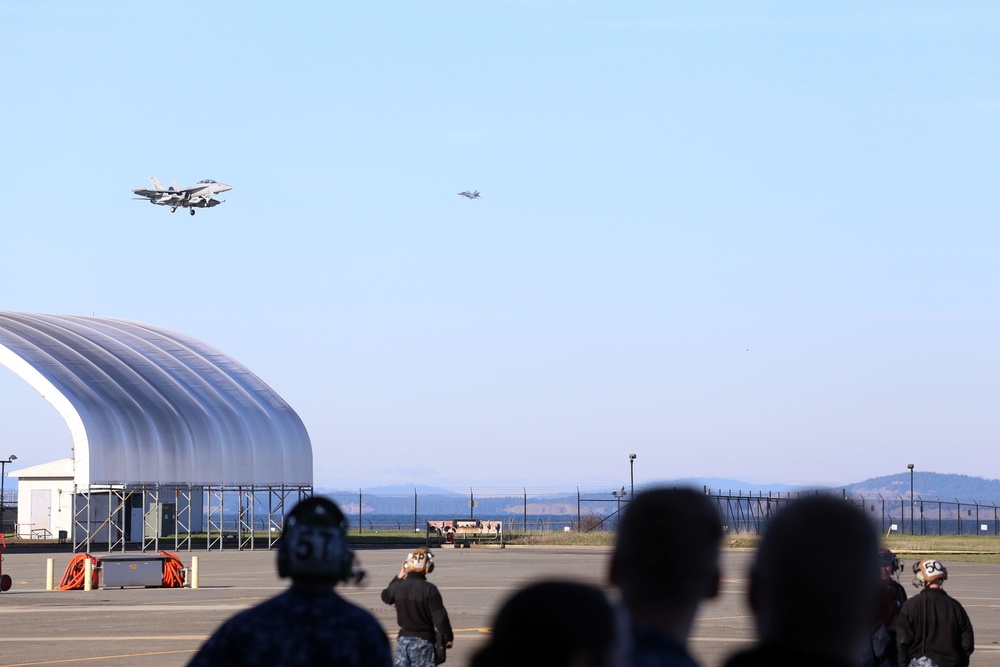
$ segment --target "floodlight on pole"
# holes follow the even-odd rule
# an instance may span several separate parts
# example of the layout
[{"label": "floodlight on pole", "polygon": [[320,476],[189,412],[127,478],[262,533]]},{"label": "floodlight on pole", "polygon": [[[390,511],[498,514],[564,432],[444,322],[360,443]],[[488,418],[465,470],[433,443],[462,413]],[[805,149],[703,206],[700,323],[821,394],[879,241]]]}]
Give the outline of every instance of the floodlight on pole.
[{"label": "floodlight on pole", "polygon": [[634,462],[637,457],[637,455],[633,453],[629,454],[630,468],[630,484],[631,498],[634,499]]},{"label": "floodlight on pole", "polygon": [[907,467],[910,473],[910,492],[911,526],[911,535],[915,535],[914,508],[914,464],[910,463]]}]

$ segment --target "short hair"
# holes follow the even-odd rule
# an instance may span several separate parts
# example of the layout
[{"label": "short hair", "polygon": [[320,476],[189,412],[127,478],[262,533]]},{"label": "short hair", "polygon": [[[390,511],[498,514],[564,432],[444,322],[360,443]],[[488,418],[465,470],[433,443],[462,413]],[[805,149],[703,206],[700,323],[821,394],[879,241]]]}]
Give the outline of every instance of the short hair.
[{"label": "short hair", "polygon": [[543,665],[550,667],[568,667],[575,666],[598,667],[608,664],[607,658],[615,643],[615,625],[612,607],[601,590],[587,584],[564,581],[545,581],[530,585],[510,596],[496,614],[490,639],[472,658],[471,667],[499,667],[512,664]]},{"label": "short hair", "polygon": [[878,535],[863,511],[842,498],[816,495],[793,500],[779,511],[764,532],[752,569],[752,597],[762,640],[786,643],[789,638],[797,638],[805,642],[825,642],[827,646],[846,645],[867,629],[875,615],[880,579]]},{"label": "short hair", "polygon": [[718,561],[723,530],[718,507],[704,494],[689,488],[656,488],[639,492],[625,509],[619,525],[612,561],[611,579],[621,590],[623,599],[628,606],[653,609],[696,602],[712,594],[718,575]]}]

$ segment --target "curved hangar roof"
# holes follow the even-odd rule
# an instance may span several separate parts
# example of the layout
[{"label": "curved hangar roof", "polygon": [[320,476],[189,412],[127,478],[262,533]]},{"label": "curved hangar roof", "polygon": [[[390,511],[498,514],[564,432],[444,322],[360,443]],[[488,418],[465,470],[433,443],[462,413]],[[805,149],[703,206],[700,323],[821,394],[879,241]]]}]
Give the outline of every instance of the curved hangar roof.
[{"label": "curved hangar roof", "polygon": [[103,484],[165,484],[295,486],[312,485],[312,449],[305,427],[291,407],[253,373],[223,353],[188,336],[153,325],[116,319],[20,313],[0,311],[0,361],[42,394],[60,413],[72,432],[76,483],[80,490]]}]

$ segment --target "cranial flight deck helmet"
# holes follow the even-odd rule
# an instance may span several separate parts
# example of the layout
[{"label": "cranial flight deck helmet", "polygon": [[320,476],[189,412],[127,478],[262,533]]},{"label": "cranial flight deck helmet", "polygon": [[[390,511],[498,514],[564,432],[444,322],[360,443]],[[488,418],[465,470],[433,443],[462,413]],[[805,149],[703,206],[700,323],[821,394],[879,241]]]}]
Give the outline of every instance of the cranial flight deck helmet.
[{"label": "cranial flight deck helmet", "polygon": [[879,559],[881,567],[890,567],[890,574],[895,575],[898,571],[902,570],[903,565],[896,555],[890,549],[879,549]]},{"label": "cranial flight deck helmet", "polygon": [[313,496],[298,503],[286,516],[277,554],[279,576],[308,583],[333,584],[350,579],[358,581],[365,575],[362,571],[354,569],[354,554],[346,546],[347,520],[335,502],[323,497]]},{"label": "cranial flight deck helmet", "polygon": [[404,568],[407,573],[414,572],[428,574],[434,570],[433,555],[427,548],[417,548],[408,554],[404,564]]},{"label": "cranial flight deck helmet", "polygon": [[921,588],[925,587],[938,580],[946,580],[948,576],[945,566],[939,561],[935,559],[926,559],[913,564],[914,577],[913,582],[914,586]]}]

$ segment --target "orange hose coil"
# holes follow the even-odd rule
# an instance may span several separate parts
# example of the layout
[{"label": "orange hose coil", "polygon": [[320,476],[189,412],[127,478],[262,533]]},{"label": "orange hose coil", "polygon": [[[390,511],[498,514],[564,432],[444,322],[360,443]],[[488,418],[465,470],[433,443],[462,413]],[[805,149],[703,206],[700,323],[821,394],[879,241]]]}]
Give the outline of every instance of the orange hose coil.
[{"label": "orange hose coil", "polygon": [[[85,564],[87,560],[94,560],[90,554],[77,554],[71,560],[65,571],[57,590],[76,590],[83,589],[85,573],[84,575]],[[96,587],[99,585],[99,570],[95,568],[92,573],[93,574],[92,585]]]},{"label": "orange hose coil", "polygon": [[163,579],[162,586],[166,588],[179,588],[184,586],[183,566],[179,558],[174,553],[166,551],[160,551],[159,555],[165,557],[163,572]]}]

